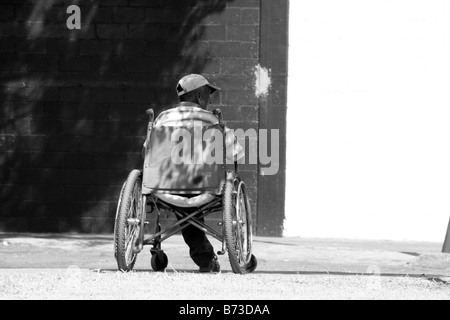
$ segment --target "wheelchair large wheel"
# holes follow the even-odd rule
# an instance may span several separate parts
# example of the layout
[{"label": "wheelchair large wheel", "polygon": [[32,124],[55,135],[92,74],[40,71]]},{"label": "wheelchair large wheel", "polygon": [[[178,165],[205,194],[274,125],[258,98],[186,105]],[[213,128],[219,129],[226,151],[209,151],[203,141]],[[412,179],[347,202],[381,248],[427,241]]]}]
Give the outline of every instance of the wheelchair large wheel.
[{"label": "wheelchair large wheel", "polygon": [[236,178],[235,174],[233,173],[228,176],[224,192],[224,218],[225,240],[230,262],[233,272],[239,274],[250,273],[254,271],[256,267],[256,259],[252,253],[252,222],[251,211],[246,188],[245,183]]},{"label": "wheelchair large wheel", "polygon": [[141,172],[138,170],[133,170],[129,175],[122,189],[118,204],[115,225],[115,255],[119,270],[127,272],[132,270],[136,261],[137,254],[135,252],[136,243],[139,238],[140,228],[142,211],[141,176]]}]

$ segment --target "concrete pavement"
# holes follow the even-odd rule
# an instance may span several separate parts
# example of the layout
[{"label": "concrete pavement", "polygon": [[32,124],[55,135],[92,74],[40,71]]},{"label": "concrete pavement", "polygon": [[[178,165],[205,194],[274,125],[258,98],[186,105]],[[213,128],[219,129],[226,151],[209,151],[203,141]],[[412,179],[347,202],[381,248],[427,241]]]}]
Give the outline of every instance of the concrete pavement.
[{"label": "concrete pavement", "polygon": [[[332,239],[278,238],[254,237],[254,253],[258,259],[257,273],[286,274],[374,274],[389,276],[406,276],[438,278],[445,281],[450,280],[450,254],[441,253],[442,243]],[[113,235],[57,234],[26,234],[0,233],[0,268],[67,268],[73,266],[89,269],[116,270],[117,268],[113,253]],[[177,235],[170,238],[161,245],[169,258],[168,271],[196,272],[197,268],[189,257],[188,250],[181,236]],[[149,247],[138,255],[135,270],[151,271]],[[226,255],[219,258],[223,272],[232,272]],[[222,246],[217,240],[211,239],[216,251]]]}]

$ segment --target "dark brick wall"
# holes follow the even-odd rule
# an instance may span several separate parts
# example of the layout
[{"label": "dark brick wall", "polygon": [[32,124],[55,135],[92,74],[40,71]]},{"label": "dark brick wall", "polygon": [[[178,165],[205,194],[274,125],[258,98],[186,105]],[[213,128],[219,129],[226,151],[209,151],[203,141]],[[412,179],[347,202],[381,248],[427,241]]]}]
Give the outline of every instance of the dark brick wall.
[{"label": "dark brick wall", "polygon": [[285,156],[286,144],[287,79],[288,45],[288,21],[287,17],[289,8],[288,1],[278,1],[275,6],[273,2],[261,1],[261,14],[260,61],[261,65],[270,68],[272,82],[267,98],[259,100],[259,128],[278,129],[280,135],[279,146],[280,154],[279,171],[276,175],[264,176],[259,174],[257,183],[259,196],[257,200],[258,212],[257,222],[258,234],[269,236],[282,236],[285,216],[285,192],[286,160]]},{"label": "dark brick wall", "polygon": [[[213,100],[215,105],[221,107],[230,127],[259,128],[258,111],[261,103],[255,95],[255,82],[254,69],[260,58],[260,29],[261,0],[82,0],[78,1],[48,0],[0,0],[0,231],[62,232],[67,231],[96,232],[111,232],[120,187],[131,169],[143,167],[140,154],[146,128],[145,110],[151,106],[159,113],[177,102],[175,86],[179,78],[188,73],[202,73],[224,90]],[[257,195],[257,166],[244,166],[243,176],[249,185],[253,208],[256,213]],[[66,7],[75,3],[81,7],[81,30],[68,30],[66,26]]]}]

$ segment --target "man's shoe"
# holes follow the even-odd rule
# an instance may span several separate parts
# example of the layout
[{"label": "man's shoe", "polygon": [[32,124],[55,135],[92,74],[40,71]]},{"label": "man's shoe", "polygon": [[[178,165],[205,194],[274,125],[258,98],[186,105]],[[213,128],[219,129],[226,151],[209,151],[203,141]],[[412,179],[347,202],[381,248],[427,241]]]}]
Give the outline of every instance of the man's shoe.
[{"label": "man's shoe", "polygon": [[199,270],[200,273],[219,273],[220,271],[220,265],[216,256],[207,266],[201,266]]}]

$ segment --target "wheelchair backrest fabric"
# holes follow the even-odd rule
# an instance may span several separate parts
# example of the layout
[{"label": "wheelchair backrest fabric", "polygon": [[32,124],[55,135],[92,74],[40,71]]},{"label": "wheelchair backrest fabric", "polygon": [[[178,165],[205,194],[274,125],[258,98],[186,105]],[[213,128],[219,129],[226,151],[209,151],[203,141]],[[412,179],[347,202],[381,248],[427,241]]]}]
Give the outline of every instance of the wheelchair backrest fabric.
[{"label": "wheelchair backrest fabric", "polygon": [[184,194],[197,194],[209,192],[219,194],[225,179],[225,163],[222,158],[225,153],[222,138],[222,127],[218,125],[211,125],[207,126],[185,126],[181,127],[171,126],[154,126],[146,144],[143,177],[143,191],[161,193]]}]

